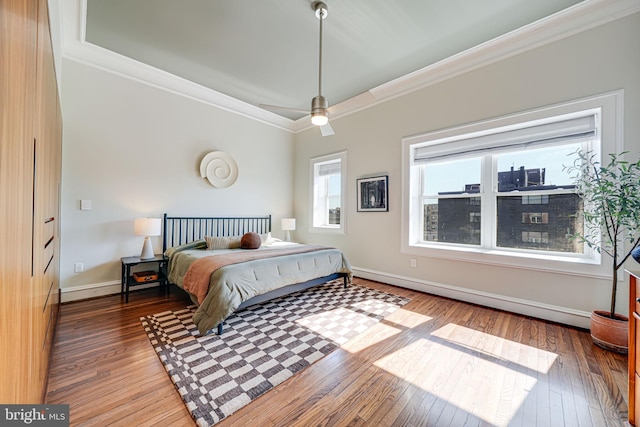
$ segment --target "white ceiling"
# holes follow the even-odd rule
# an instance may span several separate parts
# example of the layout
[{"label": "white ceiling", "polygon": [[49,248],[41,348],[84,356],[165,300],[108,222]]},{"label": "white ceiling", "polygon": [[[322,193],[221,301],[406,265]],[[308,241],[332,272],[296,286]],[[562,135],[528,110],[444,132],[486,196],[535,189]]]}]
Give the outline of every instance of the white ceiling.
[{"label": "white ceiling", "polygon": [[[318,57],[319,23],[308,0],[62,0],[65,35],[65,56],[170,88],[284,128],[297,131],[308,124],[308,116],[290,115],[284,118],[258,108],[263,103],[308,110],[312,98],[318,93]],[[639,0],[325,0],[329,10],[323,29],[323,94],[329,99],[331,117],[337,117],[348,112],[492,61],[545,43],[638,10]],[[69,19],[79,21],[75,29],[68,23]]]}]

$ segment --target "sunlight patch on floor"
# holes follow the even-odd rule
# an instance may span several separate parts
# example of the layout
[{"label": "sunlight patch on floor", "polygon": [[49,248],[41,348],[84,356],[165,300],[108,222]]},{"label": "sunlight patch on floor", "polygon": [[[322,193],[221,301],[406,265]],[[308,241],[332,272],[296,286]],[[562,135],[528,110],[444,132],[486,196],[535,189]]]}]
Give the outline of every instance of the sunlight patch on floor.
[{"label": "sunlight patch on floor", "polygon": [[[396,309],[393,305],[380,301],[368,300],[356,303],[350,308],[339,307],[333,310],[323,311],[300,318],[295,322],[308,329],[336,343],[346,350],[353,353],[360,351],[372,345],[382,342],[392,336],[430,320],[432,318],[401,309]],[[394,309],[393,314],[385,315]]]},{"label": "sunlight patch on floor", "polygon": [[[485,355],[505,363],[510,362],[517,364],[527,369],[534,370],[546,374],[558,356],[554,353],[550,352],[533,347],[500,338],[494,335],[486,333],[454,324],[450,323],[433,332],[432,331],[431,336],[441,338],[451,343],[471,350],[477,353]],[[550,361],[547,363],[538,363],[537,358],[528,362],[522,358],[522,352],[535,352],[541,359]]]},{"label": "sunlight patch on floor", "polygon": [[431,316],[427,316],[413,311],[402,308],[396,311],[381,322],[391,324],[396,324],[403,329],[409,329],[417,327],[430,321],[433,319]]},{"label": "sunlight patch on floor", "polygon": [[431,404],[437,400],[442,400],[495,426],[507,426],[516,414],[539,381],[545,381],[544,377],[557,358],[556,354],[456,325],[450,324],[431,333],[430,337],[420,338],[406,346],[376,361],[374,365],[421,388],[430,394],[425,407],[425,415]]},{"label": "sunlight patch on floor", "polygon": [[351,353],[357,353],[373,345],[380,343],[393,336],[398,334],[402,331],[395,327],[386,324],[378,323],[364,333],[342,345],[341,348]]},{"label": "sunlight patch on floor", "polygon": [[341,307],[333,310],[322,311],[312,315],[305,316],[295,321],[298,324],[340,345],[342,345],[371,328],[377,325],[376,319],[371,318],[365,314],[348,308]]}]

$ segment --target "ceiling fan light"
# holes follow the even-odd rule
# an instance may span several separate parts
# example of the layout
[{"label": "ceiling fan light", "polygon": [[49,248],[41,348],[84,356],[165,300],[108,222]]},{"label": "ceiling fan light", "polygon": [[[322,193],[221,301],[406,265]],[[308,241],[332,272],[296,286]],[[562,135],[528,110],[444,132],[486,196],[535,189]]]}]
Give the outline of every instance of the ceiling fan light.
[{"label": "ceiling fan light", "polygon": [[313,125],[319,126],[323,126],[327,124],[328,122],[328,116],[324,113],[312,113],[311,117],[311,121]]},{"label": "ceiling fan light", "polygon": [[325,126],[328,122],[328,116],[327,112],[328,104],[327,100],[323,95],[318,95],[312,99],[311,112],[311,120],[313,124],[319,126]]}]

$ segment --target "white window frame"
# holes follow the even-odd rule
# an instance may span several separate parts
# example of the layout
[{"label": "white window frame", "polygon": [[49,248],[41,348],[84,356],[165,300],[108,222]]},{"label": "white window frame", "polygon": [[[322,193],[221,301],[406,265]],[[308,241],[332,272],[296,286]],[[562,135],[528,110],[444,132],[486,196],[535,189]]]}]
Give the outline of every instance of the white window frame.
[{"label": "white window frame", "polygon": [[[346,193],[347,187],[346,183],[347,179],[346,175],[347,167],[347,151],[340,152],[321,156],[310,159],[310,217],[309,222],[310,226],[309,230],[311,233],[330,234],[346,234]],[[332,163],[333,162],[340,162],[340,225],[327,224],[325,220],[323,224],[318,224],[317,215],[324,215],[327,206],[320,207],[318,203],[326,203],[328,196],[318,194],[318,180],[323,178],[319,176],[317,172],[320,165]],[[318,213],[322,210],[322,214]]]},{"label": "white window frame", "polygon": [[[597,132],[602,158],[606,158],[611,153],[623,151],[623,90],[609,93],[484,121],[414,136],[402,138],[402,204],[401,253],[429,257],[484,264],[501,265],[522,269],[531,269],[558,272],[591,277],[610,277],[608,263],[602,263],[603,254],[591,253],[587,256],[558,256],[554,254],[529,253],[525,251],[505,251],[495,247],[483,247],[435,244],[431,242],[420,241],[421,226],[422,222],[417,220],[421,214],[422,208],[418,196],[421,184],[420,168],[415,165],[412,157],[416,147],[432,144],[445,148],[447,144],[452,144],[470,136],[480,136],[494,133],[499,130],[516,129],[526,124],[552,122],[563,116],[580,115],[587,111],[598,111],[600,122]],[[485,171],[482,173],[492,173],[496,171]],[[414,219],[410,218],[413,211]]]}]

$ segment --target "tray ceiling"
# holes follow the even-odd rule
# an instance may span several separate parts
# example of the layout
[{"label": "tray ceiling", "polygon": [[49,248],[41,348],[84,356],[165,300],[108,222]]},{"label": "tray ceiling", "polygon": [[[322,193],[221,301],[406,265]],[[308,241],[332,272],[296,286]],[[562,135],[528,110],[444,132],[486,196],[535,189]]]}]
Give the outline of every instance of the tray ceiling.
[{"label": "tray ceiling", "polygon": [[[271,104],[308,110],[312,99],[318,92],[318,23],[309,0],[188,0],[183,1],[163,0],[81,0],[77,18],[84,24],[81,42],[115,54],[120,62],[127,59],[151,69],[215,92],[225,106],[241,104],[245,114],[260,116],[265,122],[276,115],[272,112],[256,113],[258,104]],[[394,86],[396,82],[409,80],[427,69],[439,67],[437,79],[446,77],[448,65],[452,74],[462,72],[452,59],[483,48],[485,57],[493,44],[507,38],[517,39],[518,33],[540,27],[553,28],[555,17],[563,16],[587,4],[604,2],[589,0],[406,0],[397,3],[383,0],[325,0],[329,8],[323,31],[323,93],[328,99],[332,115],[343,113],[353,101]],[[300,119],[303,115],[278,112],[285,120],[273,119],[282,127],[296,129],[286,124]],[[67,53],[76,58],[81,54],[71,48]]]}]

